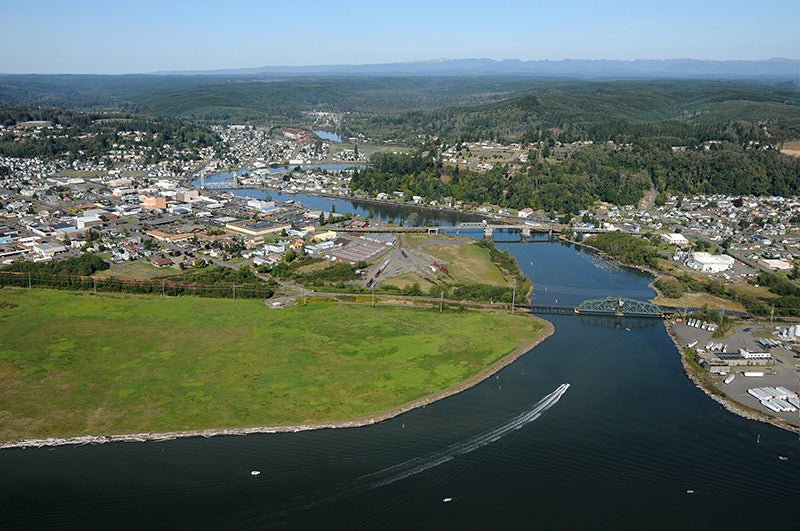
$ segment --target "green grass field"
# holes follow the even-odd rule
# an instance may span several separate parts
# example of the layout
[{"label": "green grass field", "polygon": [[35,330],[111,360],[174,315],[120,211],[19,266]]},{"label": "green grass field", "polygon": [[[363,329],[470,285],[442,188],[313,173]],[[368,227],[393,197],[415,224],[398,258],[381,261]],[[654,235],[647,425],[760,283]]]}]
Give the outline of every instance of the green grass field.
[{"label": "green grass field", "polygon": [[442,313],[417,309],[325,303],[269,310],[261,301],[158,297],[2,288],[0,298],[0,440],[82,435],[95,435],[274,425],[343,420],[379,413],[459,383],[543,332],[543,325],[529,317],[482,313]]}]

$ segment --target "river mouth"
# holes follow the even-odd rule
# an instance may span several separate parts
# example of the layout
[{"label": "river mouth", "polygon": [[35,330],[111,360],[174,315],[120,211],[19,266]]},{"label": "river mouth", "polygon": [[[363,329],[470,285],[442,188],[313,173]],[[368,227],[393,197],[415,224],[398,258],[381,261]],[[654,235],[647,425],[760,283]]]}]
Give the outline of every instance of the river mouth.
[{"label": "river mouth", "polygon": [[[800,444],[795,434],[733,415],[700,392],[684,374],[678,355],[661,321],[606,317],[551,316],[557,332],[545,342],[469,390],[376,424],[353,429],[189,439],[131,444],[127,443],[0,451],[4,479],[0,501],[8,527],[107,527],[111,521],[126,527],[167,527],[262,528],[275,525],[306,528],[497,528],[590,528],[599,526],[620,529],[676,529],[691,521],[701,528],[794,528],[798,515]],[[649,300],[652,295],[646,274],[609,265],[583,249],[561,243],[498,243],[498,247],[513,254],[534,285],[533,301],[574,305],[583,300],[612,296]],[[319,496],[394,466],[436,454],[506,425],[566,381],[570,389],[537,419],[485,445],[408,476],[321,504]],[[736,506],[758,507],[759,511],[731,510]]]}]

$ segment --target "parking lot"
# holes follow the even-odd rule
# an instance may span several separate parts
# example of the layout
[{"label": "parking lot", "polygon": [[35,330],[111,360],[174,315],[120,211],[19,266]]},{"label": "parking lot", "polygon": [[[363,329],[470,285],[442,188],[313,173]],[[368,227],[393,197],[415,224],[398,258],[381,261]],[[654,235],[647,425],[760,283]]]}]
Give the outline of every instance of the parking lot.
[{"label": "parking lot", "polygon": [[[714,338],[711,332],[690,326],[682,322],[671,324],[673,333],[683,348],[697,340],[695,347],[702,350],[710,342],[727,344],[727,353],[737,353],[740,347],[754,353],[768,351],[775,362],[769,365],[743,365],[731,367],[728,374],[718,376],[718,387],[732,399],[744,405],[783,419],[795,425],[800,425],[800,415],[797,411],[776,413],[762,404],[747,392],[749,388],[762,387],[783,387],[800,395],[800,343],[796,342],[781,341],[785,347],[775,347],[766,349],[757,342],[759,338],[779,339],[776,333],[787,325],[755,324],[751,323],[738,326],[730,333],[720,338]],[[744,372],[764,372],[762,377],[745,377]],[[735,375],[734,381],[724,385],[724,380],[729,373]]]}]

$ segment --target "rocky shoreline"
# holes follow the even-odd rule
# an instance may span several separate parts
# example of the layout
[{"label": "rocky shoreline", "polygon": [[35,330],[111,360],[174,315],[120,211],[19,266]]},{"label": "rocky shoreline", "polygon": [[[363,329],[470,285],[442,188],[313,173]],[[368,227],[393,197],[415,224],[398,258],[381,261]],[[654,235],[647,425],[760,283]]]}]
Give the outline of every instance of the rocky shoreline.
[{"label": "rocky shoreline", "polygon": [[378,414],[345,421],[310,423],[305,424],[198,430],[152,433],[143,433],[112,435],[30,439],[11,441],[0,443],[0,449],[13,448],[34,448],[73,445],[100,444],[119,442],[158,442],[191,437],[210,437],[226,435],[240,435],[295,432],[333,428],[350,428],[366,426],[390,419],[415,409],[454,395],[473,387],[501,370],[537,346],[554,333],[555,329],[551,322],[531,316],[542,324],[544,328],[536,339],[517,348],[507,355],[466,380],[436,393]]}]

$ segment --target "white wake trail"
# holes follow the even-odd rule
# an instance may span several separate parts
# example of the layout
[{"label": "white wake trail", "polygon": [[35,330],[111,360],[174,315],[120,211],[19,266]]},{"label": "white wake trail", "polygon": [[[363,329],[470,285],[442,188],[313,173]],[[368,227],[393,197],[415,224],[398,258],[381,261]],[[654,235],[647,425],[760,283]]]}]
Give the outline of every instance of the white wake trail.
[{"label": "white wake trail", "polygon": [[509,433],[525,426],[537,419],[546,411],[555,405],[571,385],[565,383],[536,403],[530,410],[526,411],[499,427],[462,442],[456,443],[442,450],[426,456],[415,458],[371,474],[357,478],[358,485],[347,489],[348,493],[360,490],[367,490],[387,485],[419,473],[453,459],[457,456],[466,454],[497,441]]},{"label": "white wake trail", "polygon": [[[513,431],[518,430],[537,419],[560,400],[571,384],[565,383],[539,401],[529,409],[518,415],[503,425],[464,441],[459,442],[428,455],[414,458],[370,474],[364,475],[336,487],[329,494],[315,496],[314,500],[294,507],[308,509],[325,502],[329,502],[361,492],[388,485],[412,476],[452,460],[457,456],[469,453],[499,440]],[[283,514],[294,509],[289,508],[278,514]]]}]

